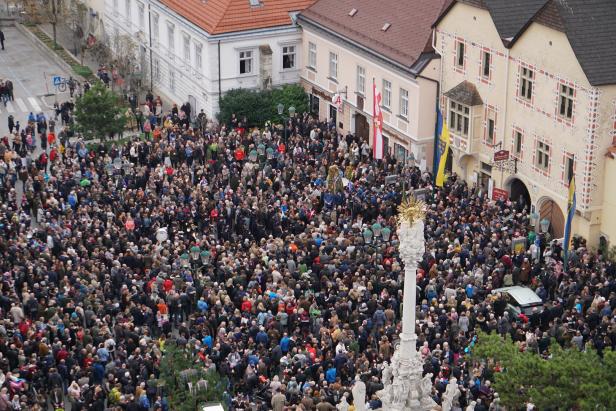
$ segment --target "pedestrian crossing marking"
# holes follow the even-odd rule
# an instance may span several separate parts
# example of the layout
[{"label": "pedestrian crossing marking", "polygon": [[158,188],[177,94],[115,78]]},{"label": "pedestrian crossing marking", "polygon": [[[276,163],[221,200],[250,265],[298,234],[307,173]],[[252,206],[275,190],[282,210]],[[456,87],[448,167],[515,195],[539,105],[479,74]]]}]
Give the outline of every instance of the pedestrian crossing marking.
[{"label": "pedestrian crossing marking", "polygon": [[15,111],[14,107],[13,106],[11,101],[8,101],[6,104],[7,111],[10,113],[14,113]]},{"label": "pedestrian crossing marking", "polygon": [[21,98],[16,98],[15,101],[23,113],[28,111],[28,109],[26,105]]},{"label": "pedestrian crossing marking", "polygon": [[34,97],[28,97],[28,100],[30,104],[34,109],[35,113],[38,113],[42,111],[42,110],[36,98]]}]

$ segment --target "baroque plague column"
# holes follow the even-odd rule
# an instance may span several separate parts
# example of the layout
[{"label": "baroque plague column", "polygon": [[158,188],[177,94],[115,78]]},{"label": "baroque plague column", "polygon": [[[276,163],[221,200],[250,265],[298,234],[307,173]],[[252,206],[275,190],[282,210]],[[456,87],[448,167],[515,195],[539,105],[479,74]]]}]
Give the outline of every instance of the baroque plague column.
[{"label": "baroque plague column", "polygon": [[428,374],[422,378],[423,363],[416,347],[415,325],[416,321],[416,275],[418,260],[422,258],[425,251],[424,226],[424,204],[412,198],[404,201],[399,208],[399,222],[398,235],[400,242],[399,251],[404,264],[403,324],[400,343],[393,356],[391,365],[386,365],[382,374],[384,389],[377,393],[383,404],[382,410],[393,411],[430,411],[437,405],[430,397],[432,384],[431,380],[432,374]]}]

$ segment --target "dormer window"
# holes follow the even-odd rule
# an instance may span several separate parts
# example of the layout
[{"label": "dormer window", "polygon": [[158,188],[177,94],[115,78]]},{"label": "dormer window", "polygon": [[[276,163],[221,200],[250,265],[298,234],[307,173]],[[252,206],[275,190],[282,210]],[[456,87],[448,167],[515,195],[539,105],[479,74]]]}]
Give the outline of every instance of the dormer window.
[{"label": "dormer window", "polygon": [[355,8],[351,9],[351,10],[348,15],[352,17],[353,17],[357,14],[358,10]]},{"label": "dormer window", "polygon": [[391,27],[391,23],[388,23],[388,22],[384,24],[381,30],[384,32],[385,32]]}]

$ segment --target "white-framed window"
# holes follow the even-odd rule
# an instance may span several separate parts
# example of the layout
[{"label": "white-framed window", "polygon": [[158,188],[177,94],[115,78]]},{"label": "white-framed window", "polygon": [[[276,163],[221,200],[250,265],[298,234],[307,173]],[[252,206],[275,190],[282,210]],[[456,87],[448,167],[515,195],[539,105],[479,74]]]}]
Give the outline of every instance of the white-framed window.
[{"label": "white-framed window", "polygon": [[488,51],[483,51],[482,54],[482,62],[481,73],[483,77],[488,78],[490,77],[491,65],[491,55]]},{"label": "white-framed window", "polygon": [[559,102],[559,114],[560,116],[568,119],[572,119],[573,115],[574,95],[574,89],[566,85],[562,84],[560,85]]},{"label": "white-framed window", "polygon": [[470,117],[470,107],[459,103],[452,100],[450,100],[449,113],[449,126],[450,130],[459,135],[464,136],[468,136],[469,131]]},{"label": "white-framed window", "polygon": [[156,81],[160,81],[161,76],[160,69],[160,60],[157,58],[156,57],[153,61],[153,72],[154,78]]},{"label": "white-framed window", "polygon": [[168,42],[168,49],[170,53],[170,56],[173,60],[175,45],[175,29],[174,25],[169,23],[167,26]]},{"label": "white-framed window", "polygon": [[361,94],[365,94],[366,84],[366,72],[364,67],[358,65],[357,68],[356,88],[357,92]]},{"label": "white-framed window", "polygon": [[540,141],[537,142],[536,159],[536,163],[537,167],[543,170],[548,170],[550,162],[550,147],[547,143]]},{"label": "white-framed window", "polygon": [[139,27],[142,31],[145,27],[145,22],[144,24],[145,14],[145,7],[143,3],[139,2],[138,3],[138,21]]},{"label": "white-framed window", "polygon": [[409,106],[409,99],[408,90],[401,88],[400,89],[399,114],[400,116],[404,118],[408,118]]},{"label": "white-framed window", "polygon": [[317,63],[317,46],[314,42],[309,42],[308,47],[308,66],[311,68],[316,69]]},{"label": "white-framed window", "polygon": [[575,169],[575,156],[572,154],[567,154],[565,157],[565,171],[564,178],[565,176],[565,181],[564,181],[566,185],[569,185],[574,175]]},{"label": "white-framed window", "polygon": [[338,54],[334,53],[335,52],[330,52],[329,55],[329,77],[333,79],[337,79],[338,71]]},{"label": "white-framed window", "polygon": [[520,85],[519,96],[527,100],[531,100],[533,91],[534,79],[534,71],[526,67],[522,67],[520,73]]},{"label": "white-framed window", "polygon": [[391,109],[392,91],[392,84],[389,80],[383,79],[383,91],[382,106],[388,109]]},{"label": "white-framed window", "polygon": [[159,15],[156,13],[152,13],[151,16],[151,28],[152,32],[151,32],[154,43],[158,43],[159,39]]},{"label": "white-framed window", "polygon": [[513,151],[515,156],[518,157],[520,156],[522,152],[523,136],[522,132],[518,130],[517,129],[514,133]]},{"label": "white-framed window", "polygon": [[296,69],[296,46],[292,45],[287,46],[282,46],[282,65],[284,70],[289,69]]},{"label": "white-framed window", "polygon": [[406,163],[405,162],[408,155],[408,150],[402,145],[398,143],[394,143],[394,156],[398,162]]},{"label": "white-framed window", "polygon": [[132,7],[131,0],[125,0],[125,16],[129,23],[131,22],[131,9]]},{"label": "white-framed window", "polygon": [[465,43],[461,41],[457,41],[456,44],[456,58],[455,63],[457,67],[462,68],[464,67],[465,53]]},{"label": "white-framed window", "polygon": [[486,144],[491,145],[495,145],[495,139],[496,129],[495,124],[496,118],[496,114],[493,110],[489,109],[487,110],[486,125]]},{"label": "white-framed window", "polygon": [[183,57],[185,61],[186,61],[189,65],[191,61],[190,50],[190,36],[184,33],[183,38]]},{"label": "white-framed window", "polygon": [[252,73],[253,59],[253,55],[252,51],[246,50],[244,51],[240,51],[239,54],[239,73],[242,74],[248,74]]},{"label": "white-framed window", "polygon": [[195,65],[196,69],[200,72],[202,69],[202,44],[200,43],[195,43]]},{"label": "white-framed window", "polygon": [[175,71],[172,65],[170,65],[169,70],[169,87],[172,92],[176,91],[175,90]]}]

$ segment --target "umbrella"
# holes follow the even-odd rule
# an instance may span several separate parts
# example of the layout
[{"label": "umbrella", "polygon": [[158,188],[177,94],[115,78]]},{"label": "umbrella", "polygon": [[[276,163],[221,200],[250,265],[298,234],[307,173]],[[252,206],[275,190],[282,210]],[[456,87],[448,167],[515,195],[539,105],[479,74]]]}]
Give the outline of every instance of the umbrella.
[{"label": "umbrella", "polygon": [[89,181],[87,178],[85,178],[80,181],[80,186],[82,187],[86,187],[91,185],[90,179]]}]

